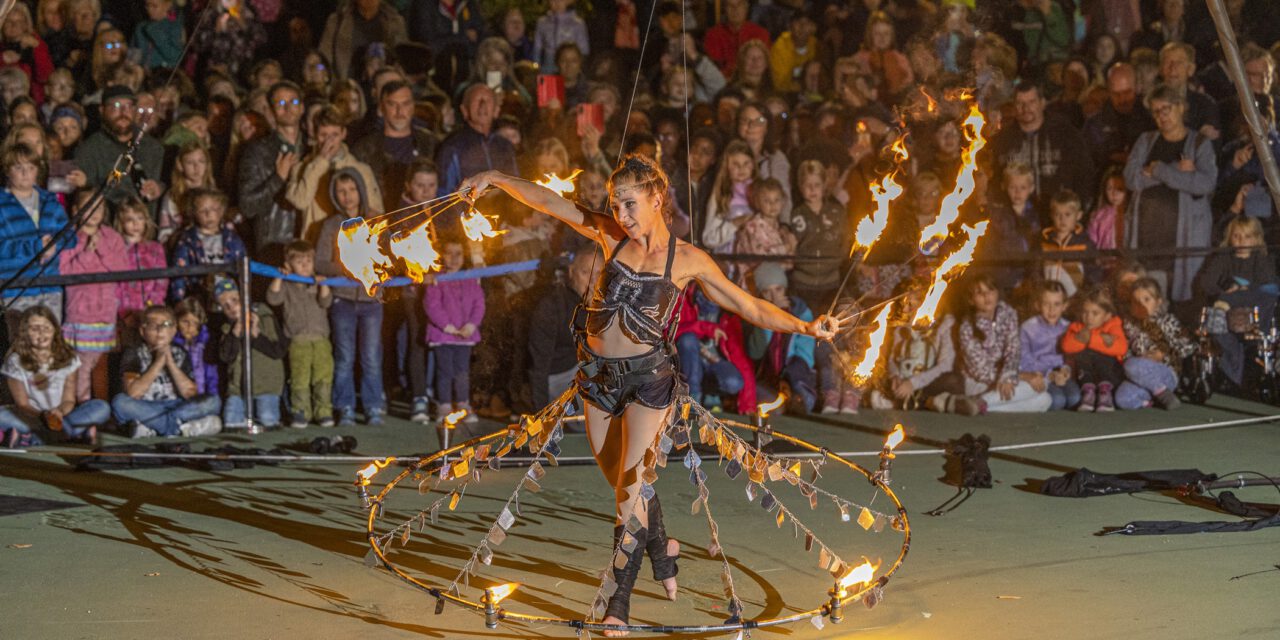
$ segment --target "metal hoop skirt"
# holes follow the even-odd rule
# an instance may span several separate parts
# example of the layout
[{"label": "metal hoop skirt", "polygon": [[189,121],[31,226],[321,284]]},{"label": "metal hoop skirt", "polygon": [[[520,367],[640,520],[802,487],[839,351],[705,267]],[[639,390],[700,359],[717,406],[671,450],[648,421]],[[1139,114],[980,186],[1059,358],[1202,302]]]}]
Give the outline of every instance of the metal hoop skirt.
[{"label": "metal hoop skirt", "polygon": [[[831,612],[830,597],[827,602],[813,609],[785,617],[743,621],[732,624],[693,625],[683,624],[660,625],[640,624],[615,625],[583,620],[525,614],[498,609],[499,620],[536,624],[554,624],[581,630],[600,631],[611,630],[673,634],[688,633],[727,632],[775,626],[804,621],[817,616],[828,616]],[[375,527],[382,502],[398,484],[441,458],[460,451],[507,435],[507,429],[498,431],[463,442],[419,459],[410,464],[377,494],[367,520],[367,538],[372,551],[383,567],[402,580],[438,599],[484,613],[486,607],[483,603],[454,595],[443,589],[429,585],[402,570],[390,561],[378,543]],[[872,589],[883,588],[902,565],[910,548],[911,532],[907,511],[893,490],[867,469],[827,449],[770,428],[768,435],[821,455],[862,475],[874,486],[885,493],[892,502],[902,523],[903,544],[890,569],[857,591],[850,590],[840,601],[841,605],[860,599]],[[720,418],[722,424],[758,433],[764,429],[747,423]],[[564,422],[584,420],[581,416],[563,418]]]}]

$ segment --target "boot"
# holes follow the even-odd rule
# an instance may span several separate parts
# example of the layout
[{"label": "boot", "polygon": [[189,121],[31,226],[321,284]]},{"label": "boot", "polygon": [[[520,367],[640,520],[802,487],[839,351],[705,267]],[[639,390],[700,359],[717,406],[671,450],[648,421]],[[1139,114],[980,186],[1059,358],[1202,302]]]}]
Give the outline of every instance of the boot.
[{"label": "boot", "polygon": [[[630,598],[648,543],[648,529],[640,528],[633,534],[637,543],[634,549],[629,553],[622,547],[620,542],[625,534],[624,525],[616,525],[614,535],[614,549],[613,572],[616,589],[607,602],[604,617],[614,617],[626,623],[629,619]],[[618,568],[618,554],[625,557],[626,561],[622,568]]]},{"label": "boot", "polygon": [[[649,535],[646,547],[646,551],[652,566],[653,578],[660,583],[678,575],[677,555],[668,555],[669,540],[666,534],[661,507],[657,494],[648,503],[649,527]],[[676,594],[672,591],[668,591],[668,598],[674,600]]]}]

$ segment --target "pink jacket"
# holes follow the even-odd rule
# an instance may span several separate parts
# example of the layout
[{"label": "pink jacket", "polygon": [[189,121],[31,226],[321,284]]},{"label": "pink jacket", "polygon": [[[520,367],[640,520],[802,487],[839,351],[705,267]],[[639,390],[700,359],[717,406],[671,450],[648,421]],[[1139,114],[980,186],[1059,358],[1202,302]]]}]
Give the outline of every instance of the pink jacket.
[{"label": "pink jacket", "polygon": [[[485,313],[485,304],[483,291],[478,280],[473,279],[440,282],[425,287],[423,303],[427,318],[426,339],[429,345],[473,345],[478,343],[480,338],[479,330]],[[469,339],[445,333],[444,328],[450,325],[459,328],[469,323],[478,329]]]},{"label": "pink jacket", "polygon": [[[130,268],[126,258],[126,248],[123,238],[113,229],[104,226],[99,228],[96,246],[92,252],[86,249],[90,237],[82,231],[77,233],[76,245],[60,254],[60,273],[66,275],[123,271]],[[65,287],[66,321],[74,323],[115,323],[119,301],[115,283],[99,283],[69,286]]]},{"label": "pink jacket", "polygon": [[[119,306],[119,315],[124,316],[133,311],[140,311],[151,305],[160,305],[165,303],[168,284],[167,278],[116,283]],[[126,247],[126,269],[141,270],[167,267],[164,246],[159,242],[145,240]]]}]

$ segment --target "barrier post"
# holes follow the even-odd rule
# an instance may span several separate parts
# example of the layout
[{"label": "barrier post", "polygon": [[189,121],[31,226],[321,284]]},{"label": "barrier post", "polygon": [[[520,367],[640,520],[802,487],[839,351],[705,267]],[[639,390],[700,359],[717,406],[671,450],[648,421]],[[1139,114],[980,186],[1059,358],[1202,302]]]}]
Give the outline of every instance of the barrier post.
[{"label": "barrier post", "polygon": [[247,433],[252,434],[261,433],[262,429],[257,425],[254,419],[254,402],[252,380],[251,345],[250,317],[252,300],[250,291],[251,277],[250,269],[251,261],[247,255],[242,258],[240,287],[242,299],[242,389]]}]

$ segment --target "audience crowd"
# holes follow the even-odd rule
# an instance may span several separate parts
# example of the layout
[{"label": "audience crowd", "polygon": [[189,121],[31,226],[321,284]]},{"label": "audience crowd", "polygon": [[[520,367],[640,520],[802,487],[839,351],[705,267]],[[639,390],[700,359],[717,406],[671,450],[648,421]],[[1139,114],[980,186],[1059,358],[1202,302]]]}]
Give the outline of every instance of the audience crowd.
[{"label": "audience crowd", "polygon": [[[1254,335],[1271,327],[1280,282],[1268,247],[1280,225],[1205,3],[1176,0],[662,0],[477,2],[470,0],[18,0],[0,28],[0,276],[65,275],[224,264],[227,274],[4,289],[7,405],[0,412],[3,446],[25,446],[52,438],[92,442],[110,424],[135,437],[208,435],[253,419],[269,426],[381,424],[393,400],[421,423],[458,410],[502,420],[542,406],[572,384],[576,361],[570,318],[603,266],[604,256],[566,226],[497,194],[478,202],[507,232],[481,244],[464,238],[454,209],[430,224],[443,273],[534,259],[541,267],[482,280],[423,278],[419,285],[375,289],[325,284],[346,272],[335,247],[347,218],[384,215],[398,229],[426,235],[417,211],[480,170],[498,169],[535,180],[580,169],[573,195],[583,207],[606,211],[606,177],[622,153],[655,157],[672,178],[665,206],[673,233],[714,253],[739,285],[806,320],[834,308],[868,322],[880,303],[894,301],[883,359],[871,380],[855,385],[848,369],[867,347],[865,330],[847,332],[833,344],[764,331],[719,308],[695,285],[687,286],[674,347],[693,396],[709,407],[745,412],[785,392],[788,412],[854,413],[864,406],[962,413],[1176,408],[1181,380],[1206,348],[1216,350],[1224,390],[1247,390],[1259,376]],[[959,246],[963,233],[920,251],[921,229],[933,222],[964,171],[971,103],[984,117],[975,186],[953,226],[988,221],[973,268],[949,290],[935,323],[911,324],[942,257]],[[1251,96],[1262,116],[1270,149],[1280,153],[1273,80],[1280,30],[1268,0],[1227,0]],[[890,173],[905,192],[891,204],[888,228],[871,250],[850,254],[855,226],[872,211]],[[261,278],[243,293],[233,270],[245,256],[307,280]],[[99,192],[127,148],[133,158],[122,178]],[[243,357],[253,364],[251,399],[242,394]]]}]

